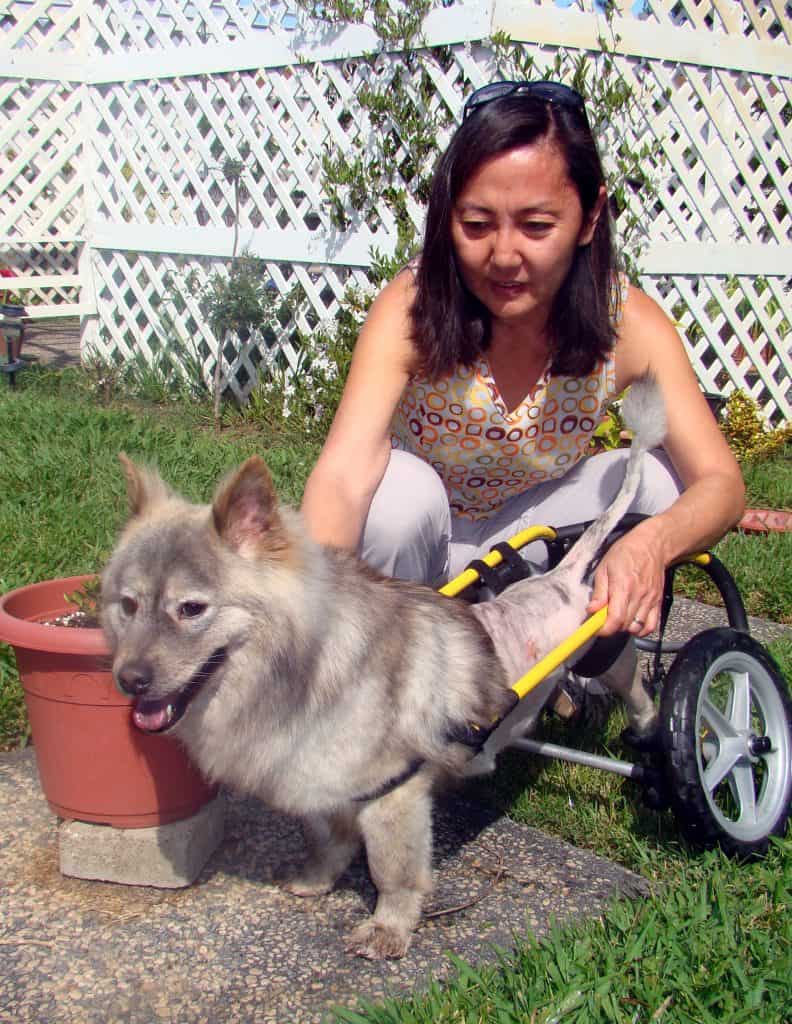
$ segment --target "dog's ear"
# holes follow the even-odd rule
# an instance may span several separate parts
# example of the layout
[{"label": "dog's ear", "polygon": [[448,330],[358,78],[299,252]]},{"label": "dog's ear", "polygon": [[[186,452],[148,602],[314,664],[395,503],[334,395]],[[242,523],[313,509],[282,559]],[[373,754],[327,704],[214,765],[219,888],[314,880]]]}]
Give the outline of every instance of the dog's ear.
[{"label": "dog's ear", "polygon": [[286,539],[278,509],[277,497],[273,482],[264,460],[258,456],[252,456],[236,471],[219,485],[213,504],[212,511],[215,528],[224,541],[243,557],[254,559],[264,553],[275,554],[285,546]]},{"label": "dog's ear", "polygon": [[122,451],[119,456],[126,479],[130,510],[130,514],[134,517],[143,514],[146,509],[171,497],[172,493],[165,483],[157,473],[139,466],[130,459]]}]

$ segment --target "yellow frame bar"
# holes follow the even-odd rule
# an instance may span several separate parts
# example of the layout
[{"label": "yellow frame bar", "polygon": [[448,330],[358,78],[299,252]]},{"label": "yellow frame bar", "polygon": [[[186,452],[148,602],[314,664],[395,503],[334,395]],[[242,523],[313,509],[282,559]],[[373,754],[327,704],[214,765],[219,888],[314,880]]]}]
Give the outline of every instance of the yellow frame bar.
[{"label": "yellow frame bar", "polygon": [[592,615],[565,640],[541,659],[523,676],[511,687],[517,695],[520,700],[537,686],[579,648],[595,635],[603,626],[607,618],[608,607],[604,606]]},{"label": "yellow frame bar", "polygon": [[[523,698],[576,651],[599,632],[607,619],[608,609],[607,604],[587,619],[570,636],[541,659],[511,687],[519,699]],[[506,542],[516,551],[531,541],[542,539],[555,540],[558,533],[552,528],[547,526],[535,526],[519,532]],[[455,597],[479,579],[479,573],[474,569],[468,568],[438,590],[441,595]],[[708,551],[683,557],[680,562],[707,566],[712,559]],[[493,569],[504,560],[498,551],[491,551],[480,560]]]},{"label": "yellow frame bar", "polygon": [[[526,544],[532,541],[542,539],[554,540],[557,535],[555,530],[546,526],[534,526],[521,531],[506,541],[514,550],[518,550]],[[460,593],[479,579],[479,575],[475,569],[468,568],[438,590],[440,594],[450,597],[455,597]],[[491,551],[480,560],[493,569],[503,561],[502,555],[496,551]]]}]

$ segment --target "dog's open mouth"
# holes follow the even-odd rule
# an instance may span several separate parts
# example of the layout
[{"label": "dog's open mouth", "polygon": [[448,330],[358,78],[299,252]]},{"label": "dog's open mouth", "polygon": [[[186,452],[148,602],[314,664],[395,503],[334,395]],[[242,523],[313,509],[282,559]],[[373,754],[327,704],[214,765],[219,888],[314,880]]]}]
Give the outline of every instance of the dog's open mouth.
[{"label": "dog's open mouth", "polygon": [[224,662],[228,651],[223,647],[213,653],[180,691],[163,699],[157,700],[141,697],[136,701],[132,715],[133,722],[138,729],[147,733],[160,733],[168,731],[180,721],[192,701],[211,677]]}]

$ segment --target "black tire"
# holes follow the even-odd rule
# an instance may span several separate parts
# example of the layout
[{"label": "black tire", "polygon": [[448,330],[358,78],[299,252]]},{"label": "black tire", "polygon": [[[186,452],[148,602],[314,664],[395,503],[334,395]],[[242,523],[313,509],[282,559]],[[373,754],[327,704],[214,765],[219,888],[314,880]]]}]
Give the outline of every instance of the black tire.
[{"label": "black tire", "polygon": [[718,845],[730,855],[743,859],[766,853],[770,837],[783,835],[792,807],[792,704],[783,676],[765,649],[749,635],[730,628],[714,628],[698,634],[685,645],[672,664],[663,688],[660,706],[660,728],[673,807],[685,838],[704,849]]}]

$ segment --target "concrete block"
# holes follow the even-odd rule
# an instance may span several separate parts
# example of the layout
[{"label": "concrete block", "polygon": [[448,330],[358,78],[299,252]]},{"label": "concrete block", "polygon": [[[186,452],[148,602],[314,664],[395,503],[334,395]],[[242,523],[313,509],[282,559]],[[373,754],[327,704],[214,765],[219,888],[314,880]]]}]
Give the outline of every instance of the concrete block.
[{"label": "concrete block", "polygon": [[177,888],[190,885],[197,877],[211,855],[218,847],[224,836],[224,799],[222,793],[191,817],[165,825],[134,829],[120,829],[109,826],[69,820],[62,821],[59,826],[59,859],[61,873],[73,877],[163,888]]}]

